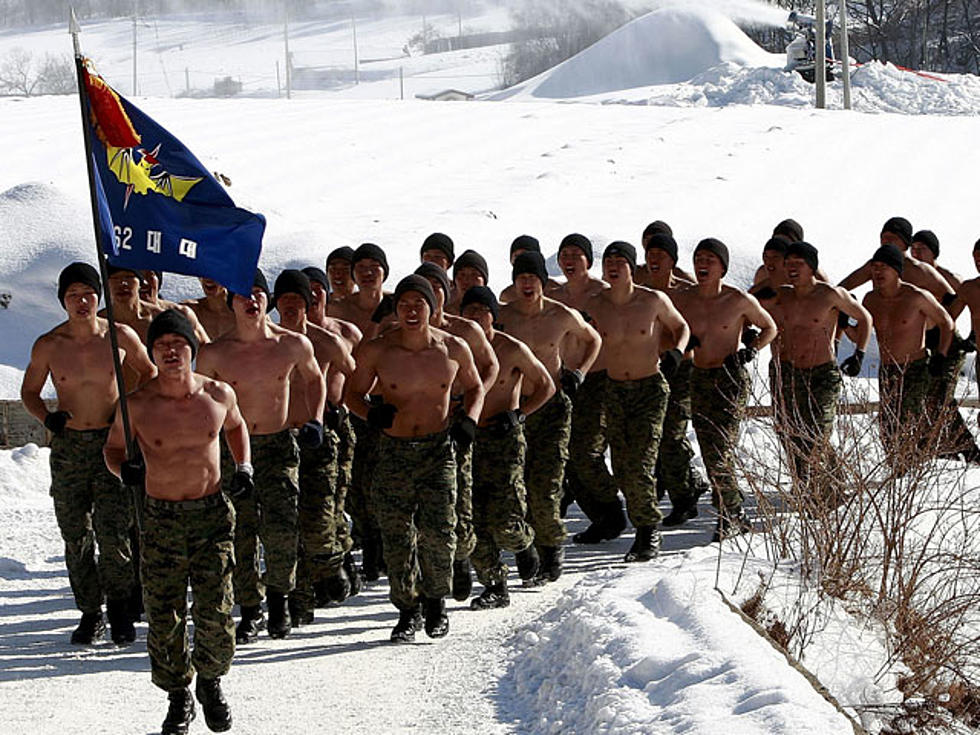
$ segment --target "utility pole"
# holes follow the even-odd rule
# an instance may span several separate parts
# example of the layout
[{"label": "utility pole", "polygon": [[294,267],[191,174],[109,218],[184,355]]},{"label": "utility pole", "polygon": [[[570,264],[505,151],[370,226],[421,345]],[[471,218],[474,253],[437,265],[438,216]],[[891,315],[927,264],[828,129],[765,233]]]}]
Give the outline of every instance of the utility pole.
[{"label": "utility pole", "polygon": [[826,106],[826,8],[825,0],[817,0],[816,7],[816,42],[815,57],[816,65],[815,69],[816,93],[816,108],[823,110]]},{"label": "utility pole", "polygon": [[846,0],[841,0],[840,5],[840,32],[841,36],[840,53],[842,61],[843,97],[843,105],[845,110],[851,110],[851,92],[849,58],[849,45],[847,23],[847,4]]},{"label": "utility pole", "polygon": [[289,44],[288,17],[288,6],[289,0],[284,0],[284,35],[285,57],[285,69],[286,95],[287,99],[291,99],[291,74],[292,66],[290,57]]},{"label": "utility pole", "polygon": [[138,93],[137,70],[137,28],[138,0],[133,0],[132,31],[132,82],[133,96],[135,97]]},{"label": "utility pole", "polygon": [[356,20],[353,12],[351,17],[352,25],[353,52],[354,64],[354,75],[355,85],[359,84],[359,65],[357,39]]}]

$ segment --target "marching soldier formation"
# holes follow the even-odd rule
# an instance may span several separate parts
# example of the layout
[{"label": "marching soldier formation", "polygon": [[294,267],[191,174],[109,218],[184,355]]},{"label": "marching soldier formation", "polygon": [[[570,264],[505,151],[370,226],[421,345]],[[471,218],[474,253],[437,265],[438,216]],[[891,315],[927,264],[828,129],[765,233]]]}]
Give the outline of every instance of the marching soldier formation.
[{"label": "marching soldier formation", "polygon": [[[103,285],[97,269],[74,262],[60,273],[57,294],[68,319],[35,341],[21,391],[25,406],[51,433],[51,489],[72,591],[81,616],[70,642],[86,646],[109,634],[118,646],[135,641],[135,623],[145,611],[153,682],[170,696],[163,735],[186,733],[198,701],[211,731],[228,730],[233,716],[220,686],[237,646],[253,642],[263,629],[275,640],[314,620],[315,609],[342,602],[385,574],[397,618],[389,639],[396,644],[448,635],[447,596],[481,610],[509,606],[508,553],[524,586],[554,582],[563,574],[566,505],[576,501],[591,522],[572,542],[597,545],[635,528],[625,563],[650,562],[660,551],[661,527],[680,526],[699,514],[699,496],[710,491],[717,542],[751,530],[737,474],[736,448],[750,385],[748,367],[767,344],[774,424],[805,513],[822,513],[840,506],[848,496],[831,437],[844,377],[859,376],[872,332],[880,352],[879,428],[884,455],[898,474],[927,455],[978,462],[980,451],[957,410],[952,391],[966,352],[976,348],[952,327],[964,307],[980,323],[980,278],[965,281],[937,264],[939,238],[897,216],[884,223],[877,251],[837,286],[827,281],[816,249],[793,219],[777,224],[749,292],[726,283],[730,251],[715,237],[698,241],[686,273],[670,226],[658,220],[643,231],[641,254],[627,241],[612,241],[601,253],[602,279],[588,273],[599,253],[577,232],[560,240],[557,257],[565,283],[550,279],[538,239],[522,234],[511,243],[511,282],[496,299],[485,258],[470,248],[457,256],[452,238],[437,232],[424,239],[416,272],[390,281],[387,254],[376,244],[336,248],[321,264],[277,274],[272,291],[260,270],[250,293],[234,294],[210,279],[201,279],[203,297],[178,305],[159,297],[163,273],[109,267],[108,276],[128,405],[128,428],[121,417],[108,322],[98,308]],[[694,466],[688,425],[692,423],[708,479]],[[57,391],[57,408],[50,411],[40,394],[49,376]],[[193,592],[194,645],[187,639],[187,585]],[[856,348],[838,363],[839,338],[846,334]],[[870,280],[872,287],[860,304],[848,290]],[[658,501],[666,494],[672,510],[663,516]],[[473,571],[482,589],[471,598]],[[980,240],[972,251],[980,272]]]}]

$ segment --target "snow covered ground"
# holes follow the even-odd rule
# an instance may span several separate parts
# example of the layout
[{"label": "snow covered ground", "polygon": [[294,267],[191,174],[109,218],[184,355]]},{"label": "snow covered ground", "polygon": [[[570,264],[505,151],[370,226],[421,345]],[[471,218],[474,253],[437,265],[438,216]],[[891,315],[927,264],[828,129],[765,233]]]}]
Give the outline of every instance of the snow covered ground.
[{"label": "snow covered ground", "polygon": [[[949,77],[944,82],[870,64],[855,73],[855,112],[812,110],[812,86],[777,70],[780,61],[753,49],[730,21],[702,10],[685,15],[669,8],[639,19],[574,59],[508,94],[509,101],[448,104],[396,99],[389,80],[286,99],[208,100],[164,98],[179,91],[182,65],[201,69],[210,56],[221,59],[212,76],[272,68],[279,43],[274,26],[231,29],[223,37],[201,20],[154,22],[170,88],[145,73],[137,104],[185,142],[212,169],[231,177],[235,203],[264,213],[269,222],[261,265],[269,272],[321,262],[333,247],[371,241],[386,247],[394,278],[414,268],[423,237],[438,229],[487,256],[495,290],[508,284],[507,246],[518,233],[535,234],[550,255],[565,234],[580,230],[600,248],[616,238],[638,243],[641,230],[653,218],[672,224],[685,266],[701,237],[718,236],[732,248],[731,283],[748,284],[773,224],[790,215],[803,224],[831,278],[839,279],[874,251],[882,221],[898,213],[939,234],[942,263],[968,277],[974,273],[970,250],[980,233],[968,202],[980,161],[973,116],[980,112],[980,88],[975,77]],[[798,733],[850,733],[847,722],[732,613],[714,590],[717,547],[706,547],[713,521],[707,515],[666,535],[664,558],[643,568],[621,569],[629,537],[590,551],[569,547],[569,572],[557,585],[515,593],[512,608],[477,616],[452,603],[451,637],[396,650],[385,644],[394,617],[381,585],[345,606],[320,613],[318,622],[282,642],[263,641],[241,650],[227,684],[240,732],[585,732]],[[135,648],[74,650],[65,641],[76,619],[64,574],[61,544],[47,495],[46,449],[0,451],[0,698],[6,730],[32,732],[156,732],[165,701],[150,685],[142,629]],[[9,308],[0,310],[0,398],[15,398],[33,339],[63,318],[55,296],[56,273],[71,259],[94,259],[76,99],[0,99],[0,291],[13,294]],[[843,703],[895,701],[894,675],[874,676],[886,658],[879,630],[862,628],[842,610],[807,664]],[[499,48],[411,58],[433,77],[426,89],[490,89],[484,78]],[[82,40],[110,82],[129,93],[128,23],[86,27]],[[358,24],[359,37],[376,39],[378,56],[397,53],[417,28],[403,20]],[[721,556],[721,585],[738,603],[752,593],[737,547]],[[0,37],[0,54],[17,45],[44,52],[67,45],[61,28]],[[167,275],[163,291],[169,298],[197,295],[193,279]],[[350,29],[307,29],[298,36],[325,43]],[[674,39],[673,51],[649,48],[636,60],[643,38]],[[497,30],[503,21],[494,15],[472,25]]]}]

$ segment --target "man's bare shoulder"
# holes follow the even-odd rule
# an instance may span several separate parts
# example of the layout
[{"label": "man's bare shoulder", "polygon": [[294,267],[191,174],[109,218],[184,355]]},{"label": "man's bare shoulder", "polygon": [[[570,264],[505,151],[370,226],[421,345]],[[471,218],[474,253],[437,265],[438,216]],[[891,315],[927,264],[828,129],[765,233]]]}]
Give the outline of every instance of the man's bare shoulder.
[{"label": "man's bare shoulder", "polygon": [[467,339],[467,341],[475,339],[478,340],[481,336],[485,336],[481,327],[471,320],[463,317],[447,314],[445,314],[448,324],[447,329],[443,330],[460,337]]},{"label": "man's bare shoulder", "polygon": [[576,311],[570,307],[559,301],[543,295],[542,299],[543,305],[543,315],[553,318],[566,318],[575,320]]},{"label": "man's bare shoulder", "polygon": [[195,380],[200,382],[202,392],[218,403],[225,405],[233,403],[237,401],[237,397],[235,392],[231,385],[223,381],[198,374],[195,374]]},{"label": "man's bare shoulder", "polygon": [[905,281],[902,281],[899,291],[899,295],[904,299],[927,298],[934,298],[929,291],[925,289]]},{"label": "man's bare shoulder", "polygon": [[964,299],[980,297],[980,277],[976,277],[962,282],[957,292],[959,297]]}]

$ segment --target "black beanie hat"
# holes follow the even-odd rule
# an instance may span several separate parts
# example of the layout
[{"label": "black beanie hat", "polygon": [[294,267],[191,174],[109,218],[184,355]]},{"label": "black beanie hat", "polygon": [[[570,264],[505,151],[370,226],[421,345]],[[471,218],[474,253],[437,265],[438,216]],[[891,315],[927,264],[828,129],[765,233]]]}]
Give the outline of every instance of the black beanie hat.
[{"label": "black beanie hat", "polygon": [[774,228],[772,234],[772,238],[782,238],[790,242],[799,242],[804,240],[804,232],[802,227],[795,219],[788,218],[778,223]]},{"label": "black beanie hat", "polygon": [[288,269],[281,272],[275,282],[273,295],[271,301],[271,305],[276,308],[278,300],[282,295],[290,293],[300,295],[304,300],[308,309],[312,301],[312,294],[309,277],[300,270],[294,269]]},{"label": "black beanie hat", "polygon": [[804,260],[811,268],[816,273],[818,269],[818,252],[816,248],[809,243],[802,241],[798,241],[787,246],[785,253],[785,257],[795,256]]},{"label": "black beanie hat", "polygon": [[330,252],[326,259],[326,266],[329,267],[330,263],[335,260],[344,260],[351,264],[352,262],[355,250],[348,246],[341,246]]},{"label": "black beanie hat", "polygon": [[558,248],[559,255],[563,249],[571,246],[578,247],[585,255],[589,269],[593,266],[594,258],[593,247],[591,241],[586,237],[578,233],[572,233],[563,238]]},{"label": "black beanie hat", "polygon": [[489,282],[489,272],[486,260],[478,253],[472,249],[468,249],[461,254],[456,260],[453,267],[453,277],[455,277],[459,269],[466,267],[471,267],[476,269],[483,277],[485,282]]},{"label": "black beanie hat", "polygon": [[716,238],[707,238],[700,241],[695,248],[694,255],[696,256],[699,251],[705,250],[712,253],[718,257],[722,264],[724,269],[723,274],[727,274],[729,266],[729,252],[726,245]]},{"label": "black beanie hat", "polygon": [[453,241],[448,235],[439,232],[435,232],[426,237],[420,249],[420,257],[426,250],[440,250],[445,254],[449,261],[449,265],[453,264],[455,258]]},{"label": "black beanie hat", "polygon": [[89,264],[81,262],[73,262],[60,272],[58,282],[58,299],[64,309],[64,296],[71,284],[80,283],[91,287],[96,291],[97,299],[101,296],[102,286],[98,271]]},{"label": "black beanie hat", "polygon": [[200,344],[189,319],[180,312],[174,309],[168,309],[161,312],[152,320],[147,333],[147,349],[150,359],[155,363],[153,356],[153,347],[156,340],[165,334],[175,334],[185,339],[191,347],[193,360],[196,356]]},{"label": "black beanie hat", "polygon": [[886,221],[881,230],[881,234],[888,232],[899,236],[907,246],[911,245],[913,232],[911,223],[906,219],[902,217],[891,217]]},{"label": "black beanie hat", "polygon": [[778,236],[774,236],[765,243],[763,250],[763,255],[768,251],[775,251],[780,253],[785,256],[790,242],[799,242],[800,240],[787,241],[785,238]]},{"label": "black beanie hat", "polygon": [[667,223],[660,220],[657,220],[647,225],[642,234],[642,240],[655,235],[665,235],[673,237],[672,228]]},{"label": "black beanie hat", "polygon": [[678,247],[676,242],[672,236],[668,234],[658,233],[651,236],[648,240],[646,246],[646,251],[656,248],[665,251],[672,259],[675,265],[678,259]]},{"label": "black beanie hat", "polygon": [[[270,301],[266,311],[271,311],[272,307],[271,296],[267,280],[260,268],[257,267],[253,281],[253,288],[258,287],[265,292]],[[232,309],[233,300],[235,294],[229,290],[227,293],[227,304],[229,309]],[[246,298],[251,296],[251,291],[247,294],[240,294]]]},{"label": "black beanie hat", "polygon": [[902,276],[904,264],[904,255],[897,247],[892,244],[887,244],[879,247],[875,252],[871,259],[872,262],[879,262],[891,267],[898,272]]},{"label": "black beanie hat", "polygon": [[430,307],[430,311],[434,312],[436,307],[436,298],[430,282],[424,277],[416,274],[410,274],[402,279],[397,285],[393,295],[393,304],[397,309],[397,305],[403,295],[410,291],[415,291],[421,294],[426,300]]},{"label": "black beanie hat", "polygon": [[313,266],[309,266],[302,269],[302,272],[309,278],[310,282],[319,282],[325,289],[329,291],[329,282],[325,272],[320,268]]},{"label": "black beanie hat", "polygon": [[437,280],[443,290],[445,302],[449,302],[451,291],[450,281],[448,275],[444,269],[436,263],[428,262],[424,262],[417,267],[413,274],[419,275],[427,279],[433,279]]},{"label": "black beanie hat", "polygon": [[383,269],[384,275],[383,280],[388,278],[389,272],[389,267],[385,253],[381,247],[371,243],[364,243],[357,248],[352,254],[351,261],[352,266],[361,260],[366,259],[373,259],[380,263]]},{"label": "black beanie hat", "polygon": [[630,267],[631,274],[634,274],[636,269],[636,250],[630,243],[623,241],[615,241],[607,245],[603,253],[603,260],[615,255],[619,255],[626,259]]},{"label": "black beanie hat", "polygon": [[510,247],[510,255],[512,255],[518,250],[537,252],[541,252],[540,244],[537,238],[524,234],[526,235],[521,235],[514,239]]},{"label": "black beanie hat", "polygon": [[938,238],[935,233],[929,230],[920,230],[913,235],[911,242],[920,242],[927,246],[934,256],[934,257],[938,257],[939,253],[939,243]]},{"label": "black beanie hat", "polygon": [[493,292],[487,286],[473,286],[468,289],[462,297],[460,305],[460,314],[470,304],[474,303],[483,304],[490,309],[494,324],[499,320],[499,304]]},{"label": "black beanie hat", "polygon": [[515,259],[512,269],[512,280],[515,281],[518,276],[522,274],[530,274],[538,277],[544,287],[548,281],[548,276],[544,258],[542,254],[538,252],[529,251],[521,254]]}]

